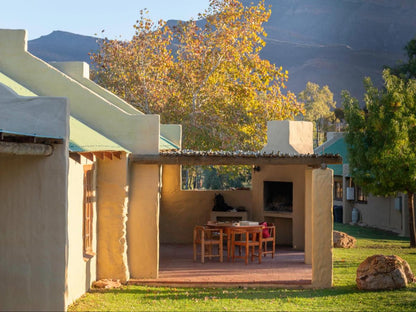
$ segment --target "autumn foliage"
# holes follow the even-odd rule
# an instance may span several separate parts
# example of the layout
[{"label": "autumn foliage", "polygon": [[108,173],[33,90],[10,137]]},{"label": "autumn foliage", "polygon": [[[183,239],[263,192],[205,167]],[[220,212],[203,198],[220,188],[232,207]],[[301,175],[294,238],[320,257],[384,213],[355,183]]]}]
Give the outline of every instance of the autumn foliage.
[{"label": "autumn foliage", "polygon": [[259,52],[265,46],[263,23],[267,22],[271,12],[261,0],[257,5],[246,7],[236,0],[212,0],[208,9],[198,17],[199,21],[181,22],[174,27],[168,27],[164,21],[155,24],[146,17],[146,12],[141,11],[140,18],[134,26],[136,31],[131,41],[103,40],[99,51],[91,56],[96,68],[95,79],[102,85],[146,113],[160,114],[162,123],[182,123],[184,138],[184,148],[197,149],[233,149],[256,150],[263,146],[265,138],[267,120],[275,120],[292,118],[302,111],[302,105],[297,102],[294,94],[288,91],[283,93],[288,76],[288,72],[260,58]]}]

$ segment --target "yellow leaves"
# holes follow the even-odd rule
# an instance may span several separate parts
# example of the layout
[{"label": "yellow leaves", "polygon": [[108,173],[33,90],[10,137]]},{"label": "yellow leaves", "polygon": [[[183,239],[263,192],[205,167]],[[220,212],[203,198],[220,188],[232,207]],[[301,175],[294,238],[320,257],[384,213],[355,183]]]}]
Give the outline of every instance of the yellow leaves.
[{"label": "yellow leaves", "polygon": [[[163,20],[154,25],[146,16],[144,10],[134,27],[136,32],[131,41],[121,42],[116,40],[103,42],[100,52],[92,56],[97,68],[97,75],[99,83],[133,103],[145,112],[158,113],[164,123],[182,123],[184,131],[184,146],[188,148],[259,149],[263,143],[266,130],[266,120],[289,118],[303,110],[293,93],[282,94],[281,90],[288,78],[288,72],[260,58],[259,53],[265,42],[261,39],[267,35],[261,25],[270,17],[270,10],[266,11],[263,0],[246,8],[238,0],[212,0],[207,11],[199,15],[208,19],[206,24],[202,29],[193,21],[181,23],[172,31]],[[171,50],[173,38],[175,39],[175,56]]]}]

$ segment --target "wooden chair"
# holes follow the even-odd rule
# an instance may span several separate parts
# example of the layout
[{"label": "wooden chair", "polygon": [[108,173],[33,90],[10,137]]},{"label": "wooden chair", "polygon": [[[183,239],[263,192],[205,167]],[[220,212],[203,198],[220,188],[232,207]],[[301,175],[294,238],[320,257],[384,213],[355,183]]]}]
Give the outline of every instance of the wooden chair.
[{"label": "wooden chair", "polygon": [[[267,224],[263,229],[263,235],[262,239],[263,245],[262,252],[265,257],[267,253],[271,253],[272,254],[272,258],[274,258],[275,252],[275,245],[276,229],[274,224],[272,223],[267,223]],[[272,250],[268,250],[268,243],[272,241]]]},{"label": "wooden chair", "polygon": [[[201,256],[201,263],[205,263],[205,258],[219,257],[221,262],[223,262],[223,229],[215,228],[207,228],[203,226],[195,226],[193,233],[193,253],[194,261],[196,261],[198,253],[197,254],[198,245],[200,245],[200,251],[199,255]],[[218,247],[218,254],[213,254],[213,250],[215,245],[219,246]]]},{"label": "wooden chair", "polygon": [[[245,264],[248,265],[248,259],[249,253],[251,256],[251,260],[253,263],[255,255],[259,260],[259,264],[261,264],[262,252],[262,229],[231,229],[231,247],[232,261],[234,262],[235,258],[241,258],[245,260]],[[235,254],[235,246],[239,247],[239,254],[237,257]],[[244,256],[241,255],[241,248],[244,248]],[[255,250],[257,246],[258,253],[256,255]]]}]

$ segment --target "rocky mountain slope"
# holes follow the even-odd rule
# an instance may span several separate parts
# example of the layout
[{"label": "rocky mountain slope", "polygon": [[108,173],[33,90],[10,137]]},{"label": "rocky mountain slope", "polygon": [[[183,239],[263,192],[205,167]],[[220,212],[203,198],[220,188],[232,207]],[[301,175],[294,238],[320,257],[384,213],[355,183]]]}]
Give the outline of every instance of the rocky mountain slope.
[{"label": "rocky mountain slope", "polygon": [[[404,47],[408,41],[416,36],[416,1],[411,0],[266,0],[266,4],[272,6],[272,14],[265,28],[267,33],[266,46],[261,53],[263,57],[289,71],[288,89],[297,93],[304,89],[308,81],[329,86],[339,104],[339,95],[342,89],[349,90],[355,97],[362,98],[363,91],[362,82],[365,76],[370,76],[376,84],[381,84],[381,72],[384,65],[394,65],[400,60],[405,60]],[[84,36],[59,31],[55,31],[48,35],[29,41],[29,52],[47,61],[81,61],[90,62],[88,52],[97,50],[97,38]],[[248,5],[253,0],[243,0]],[[169,21],[170,26],[176,21]]]}]

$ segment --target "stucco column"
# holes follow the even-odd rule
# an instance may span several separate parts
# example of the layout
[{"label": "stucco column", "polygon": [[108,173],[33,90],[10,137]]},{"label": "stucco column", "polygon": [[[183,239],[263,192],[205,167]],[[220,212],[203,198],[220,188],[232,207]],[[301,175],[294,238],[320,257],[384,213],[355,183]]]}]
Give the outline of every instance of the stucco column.
[{"label": "stucco column", "polygon": [[333,236],[333,197],[333,170],[329,169],[314,169],[311,174],[312,190],[312,257],[312,286],[316,288],[327,288],[332,287],[333,272],[332,271],[332,258]]},{"label": "stucco column", "polygon": [[313,238],[312,233],[312,170],[313,169],[309,168],[305,170],[305,245],[304,252],[305,264],[312,264],[312,242]]},{"label": "stucco column", "polygon": [[113,160],[106,159],[102,160],[98,159],[97,182],[97,208],[98,212],[97,221],[98,225],[97,244],[97,279],[118,279],[122,282],[127,282],[129,275],[127,257],[126,226],[128,197],[127,196],[127,175],[128,165],[125,153],[120,159],[113,158]]},{"label": "stucco column", "polygon": [[131,163],[130,193],[128,223],[128,256],[131,278],[157,278],[159,266],[159,208],[160,186],[160,167],[157,165],[142,165]]}]

